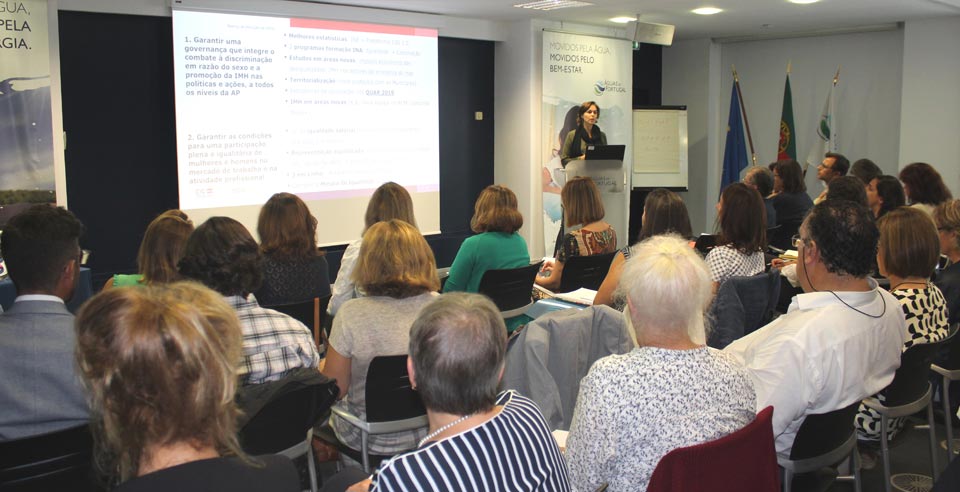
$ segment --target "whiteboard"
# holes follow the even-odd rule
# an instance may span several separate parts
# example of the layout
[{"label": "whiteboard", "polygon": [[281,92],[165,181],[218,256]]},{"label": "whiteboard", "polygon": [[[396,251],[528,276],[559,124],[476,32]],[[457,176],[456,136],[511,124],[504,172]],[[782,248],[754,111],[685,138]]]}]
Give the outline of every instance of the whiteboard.
[{"label": "whiteboard", "polygon": [[661,187],[686,189],[688,185],[688,154],[687,113],[685,108],[658,108],[654,109],[638,109],[633,111],[633,155],[632,188],[656,188]]}]

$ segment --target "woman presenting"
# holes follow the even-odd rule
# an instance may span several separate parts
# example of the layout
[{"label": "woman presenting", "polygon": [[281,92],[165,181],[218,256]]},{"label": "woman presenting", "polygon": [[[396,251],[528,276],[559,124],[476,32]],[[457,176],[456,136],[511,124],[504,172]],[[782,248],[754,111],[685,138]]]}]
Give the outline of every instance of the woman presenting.
[{"label": "woman presenting", "polygon": [[578,127],[567,134],[561,151],[561,161],[564,168],[571,159],[583,159],[587,145],[607,145],[606,137],[596,124],[599,117],[599,108],[594,101],[587,101],[580,105],[577,120]]}]

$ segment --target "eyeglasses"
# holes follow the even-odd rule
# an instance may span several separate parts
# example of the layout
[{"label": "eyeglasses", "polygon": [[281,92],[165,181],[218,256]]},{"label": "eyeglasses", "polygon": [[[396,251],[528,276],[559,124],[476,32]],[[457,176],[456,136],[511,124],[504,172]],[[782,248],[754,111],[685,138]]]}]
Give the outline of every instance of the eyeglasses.
[{"label": "eyeglasses", "polygon": [[794,248],[799,248],[800,244],[804,244],[806,241],[798,234],[791,237],[791,243]]}]

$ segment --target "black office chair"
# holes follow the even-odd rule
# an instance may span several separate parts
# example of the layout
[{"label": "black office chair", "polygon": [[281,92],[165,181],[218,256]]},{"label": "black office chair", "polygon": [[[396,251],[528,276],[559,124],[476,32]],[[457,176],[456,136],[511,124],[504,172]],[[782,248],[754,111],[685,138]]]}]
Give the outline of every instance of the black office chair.
[{"label": "black office chair", "polygon": [[[849,460],[850,466],[854,474],[852,478],[856,492],[861,491],[859,454],[857,450],[857,437],[854,425],[854,419],[860,402],[855,402],[847,407],[823,414],[808,415],[800,426],[791,449],[789,459],[778,458],[778,464],[784,469],[783,492],[791,492],[794,475],[817,471],[835,465],[845,459]],[[852,477],[840,477],[842,481]]]},{"label": "black office chair", "polygon": [[338,396],[339,390],[335,381],[317,372],[315,368],[299,369],[277,381],[242,387],[238,392],[237,403],[248,419],[238,433],[239,440],[244,451],[250,455],[279,454],[294,459],[306,456],[310,490],[314,492],[318,490],[315,465],[311,443],[313,427],[327,412]]},{"label": "black office chair", "polygon": [[794,249],[792,243],[792,237],[798,233],[802,220],[784,221],[775,228],[771,230],[768,240],[770,246],[783,250],[789,250]]},{"label": "black office chair", "polygon": [[488,270],[484,274],[479,285],[478,291],[491,299],[497,307],[504,319],[510,318],[521,315],[533,302],[531,294],[536,276],[543,262],[542,261],[524,267],[509,269]]},{"label": "black office chair", "polygon": [[286,314],[301,322],[311,330],[314,336],[315,344],[319,348],[326,343],[326,332],[321,328],[327,313],[327,307],[332,296],[330,295],[298,303],[282,305],[268,306],[264,307]]},{"label": "black office chair", "polygon": [[317,434],[321,439],[336,446],[340,452],[361,463],[365,472],[369,472],[383,460],[390,456],[370,454],[368,448],[369,435],[390,433],[428,427],[426,411],[418,394],[410,386],[407,369],[407,355],[376,356],[369,365],[366,378],[365,401],[366,420],[348,412],[340,406],[334,406],[331,410],[333,414],[361,430],[361,449],[359,453],[338,440],[330,427],[326,426]]},{"label": "black office chair", "polygon": [[97,491],[107,490],[105,486],[98,481],[92,465],[93,440],[88,425],[84,425],[67,429],[10,441],[0,442],[0,491],[9,492],[43,491],[48,490]]},{"label": "black office chair", "polygon": [[617,252],[588,256],[578,256],[568,258],[563,267],[560,285],[556,292],[563,293],[574,291],[580,288],[595,290],[599,289]]},{"label": "black office chair", "polygon": [[890,385],[882,391],[885,399],[882,403],[875,397],[864,399],[863,404],[881,414],[881,437],[880,442],[884,473],[885,487],[887,492],[891,490],[888,435],[889,419],[910,416],[926,408],[929,429],[931,460],[933,478],[935,482],[939,474],[937,462],[936,437],[932,403],[932,387],[929,381],[929,373],[933,359],[943,345],[950,343],[955,333],[951,333],[947,338],[933,343],[913,345],[901,354],[901,362]]}]

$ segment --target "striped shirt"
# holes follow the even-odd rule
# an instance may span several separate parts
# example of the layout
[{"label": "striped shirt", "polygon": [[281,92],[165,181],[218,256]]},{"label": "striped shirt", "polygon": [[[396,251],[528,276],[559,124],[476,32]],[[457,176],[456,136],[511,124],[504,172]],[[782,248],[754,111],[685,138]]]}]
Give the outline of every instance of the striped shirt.
[{"label": "striped shirt", "polygon": [[383,463],[372,479],[370,492],[409,491],[569,491],[566,463],[540,411],[533,402],[512,390],[500,394],[496,404],[503,406],[502,411],[483,424],[448,438],[428,443],[417,449],[397,456]]},{"label": "striped shirt", "polygon": [[243,357],[239,372],[241,384],[256,384],[277,380],[291,370],[303,367],[317,367],[320,358],[311,333],[302,323],[287,315],[276,311],[260,307],[254,295],[250,294],[246,298],[239,296],[229,296],[224,299],[236,310],[243,331],[242,346]]}]

